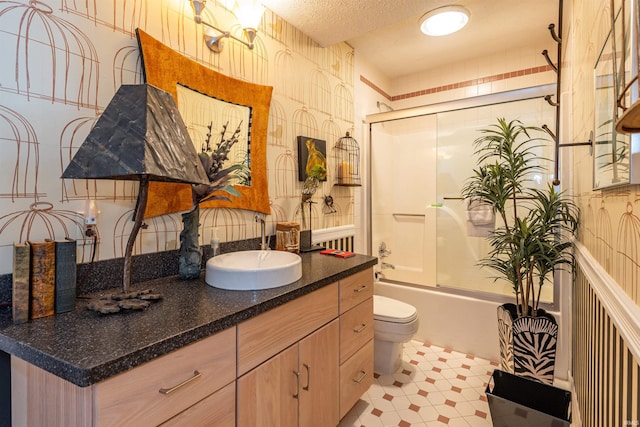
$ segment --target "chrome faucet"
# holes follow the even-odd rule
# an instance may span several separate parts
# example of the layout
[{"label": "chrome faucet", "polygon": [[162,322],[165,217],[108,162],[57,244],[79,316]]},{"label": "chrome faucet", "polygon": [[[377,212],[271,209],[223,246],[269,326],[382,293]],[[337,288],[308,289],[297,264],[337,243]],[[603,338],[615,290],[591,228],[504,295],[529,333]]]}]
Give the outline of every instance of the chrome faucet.
[{"label": "chrome faucet", "polygon": [[387,249],[386,243],[384,241],[380,243],[378,251],[378,255],[380,258],[384,258],[390,255],[391,253],[391,251]]},{"label": "chrome faucet", "polygon": [[381,269],[386,269],[390,268],[391,269],[395,269],[395,265],[385,262],[381,262]]},{"label": "chrome faucet", "polygon": [[266,229],[266,224],[265,220],[257,215],[255,215],[255,221],[260,223],[261,231],[261,239],[260,250],[265,250],[269,249],[269,248],[266,242],[266,234],[265,227]]},{"label": "chrome faucet", "polygon": [[[389,256],[391,252],[387,247],[386,243],[384,241],[380,243],[378,251],[378,255],[380,259],[381,260]],[[383,269],[395,269],[395,265],[391,264],[392,263],[383,262],[381,261],[380,268]]]}]

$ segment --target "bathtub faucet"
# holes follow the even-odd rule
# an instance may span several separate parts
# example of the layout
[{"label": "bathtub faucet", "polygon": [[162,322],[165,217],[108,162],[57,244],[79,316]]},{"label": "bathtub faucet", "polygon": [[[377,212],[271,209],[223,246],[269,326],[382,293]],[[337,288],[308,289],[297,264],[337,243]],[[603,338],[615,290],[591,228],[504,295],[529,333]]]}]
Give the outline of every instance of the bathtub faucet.
[{"label": "bathtub faucet", "polygon": [[391,253],[391,251],[387,249],[386,243],[384,241],[380,243],[379,247],[378,254],[380,258],[384,258],[390,255]]},{"label": "bathtub faucet", "polygon": [[385,269],[389,268],[391,269],[395,269],[395,265],[385,262],[381,262],[381,269]]}]

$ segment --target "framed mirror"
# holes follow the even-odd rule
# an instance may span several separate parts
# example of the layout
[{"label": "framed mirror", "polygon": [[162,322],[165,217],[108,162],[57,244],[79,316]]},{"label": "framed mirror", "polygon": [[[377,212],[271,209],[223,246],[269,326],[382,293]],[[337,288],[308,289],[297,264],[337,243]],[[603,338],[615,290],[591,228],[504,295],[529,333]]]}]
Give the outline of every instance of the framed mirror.
[{"label": "framed mirror", "polygon": [[[273,87],[249,83],[223,75],[184,56],[139,29],[137,34],[146,82],[172,94],[188,129],[198,153],[207,142],[207,133],[211,133],[209,143],[213,145],[219,141],[223,126],[227,127],[225,133],[229,136],[239,128],[240,136],[229,155],[230,162],[246,164],[246,169],[234,186],[241,196],[229,195],[230,201],[214,200],[201,203],[202,208],[222,207],[248,210],[269,214],[270,208],[268,193],[266,158],[266,142],[269,110]],[[192,204],[191,186],[182,184],[152,183],[149,188],[149,198],[144,217],[148,217],[189,210]]]},{"label": "framed mirror", "polygon": [[219,146],[230,146],[226,159],[221,159],[222,164],[221,169],[234,165],[241,165],[240,169],[234,173],[236,184],[242,186],[251,186],[251,133],[249,127],[251,120],[251,107],[230,103],[199,92],[178,83],[177,91],[178,108],[197,152],[215,152]]},{"label": "framed mirror", "polygon": [[637,75],[638,65],[637,58],[631,53],[637,50],[637,19],[631,19],[635,12],[635,1],[625,0],[623,6],[616,10],[615,17],[594,68],[595,98],[594,125],[593,178],[593,190],[640,182],[640,176],[633,173],[632,163],[638,155],[638,135],[619,132],[616,129],[616,120],[623,112],[622,106],[630,106],[637,98],[637,83],[631,79]]}]

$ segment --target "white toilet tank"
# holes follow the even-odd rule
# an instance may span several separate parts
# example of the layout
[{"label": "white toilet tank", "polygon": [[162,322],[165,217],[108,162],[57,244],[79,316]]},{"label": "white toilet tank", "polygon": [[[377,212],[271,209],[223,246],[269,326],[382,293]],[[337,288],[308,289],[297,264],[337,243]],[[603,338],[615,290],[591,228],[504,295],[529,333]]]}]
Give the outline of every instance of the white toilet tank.
[{"label": "white toilet tank", "polygon": [[378,295],[374,295],[374,338],[382,341],[399,342],[406,342],[410,340],[418,329],[418,317],[416,308],[409,304],[390,298]]}]

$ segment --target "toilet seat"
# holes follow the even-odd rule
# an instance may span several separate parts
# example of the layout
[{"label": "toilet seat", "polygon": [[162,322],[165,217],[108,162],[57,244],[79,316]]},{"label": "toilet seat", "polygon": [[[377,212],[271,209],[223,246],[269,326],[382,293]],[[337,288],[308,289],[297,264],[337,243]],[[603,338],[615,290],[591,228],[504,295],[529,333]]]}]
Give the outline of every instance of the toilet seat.
[{"label": "toilet seat", "polygon": [[373,295],[374,309],[374,320],[385,322],[396,323],[400,324],[411,323],[417,319],[417,311],[415,307],[409,304],[393,299],[378,295]]}]

